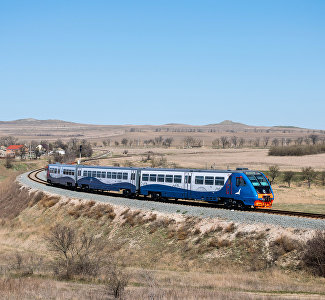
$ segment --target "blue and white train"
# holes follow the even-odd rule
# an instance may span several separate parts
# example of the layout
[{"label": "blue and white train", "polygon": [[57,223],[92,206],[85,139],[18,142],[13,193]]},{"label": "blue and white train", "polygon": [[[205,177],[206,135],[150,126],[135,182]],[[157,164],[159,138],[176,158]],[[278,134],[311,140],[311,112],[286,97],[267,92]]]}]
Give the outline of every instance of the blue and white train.
[{"label": "blue and white train", "polygon": [[180,199],[203,200],[203,201],[221,203],[228,207],[241,208],[245,207],[266,208],[271,208],[274,198],[274,194],[270,184],[267,178],[262,172],[245,169],[229,170],[162,169],[156,168],[109,167],[103,166],[72,165],[60,164],[49,164],[47,171],[47,183],[54,185],[59,185],[87,190],[114,191],[119,191],[128,196],[149,196],[155,199],[167,198]]}]

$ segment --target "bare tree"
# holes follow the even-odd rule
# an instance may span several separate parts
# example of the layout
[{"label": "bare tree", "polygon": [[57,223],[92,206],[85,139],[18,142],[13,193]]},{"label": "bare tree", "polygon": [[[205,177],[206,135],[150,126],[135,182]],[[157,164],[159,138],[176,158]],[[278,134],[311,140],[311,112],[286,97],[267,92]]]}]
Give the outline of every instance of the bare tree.
[{"label": "bare tree", "polygon": [[48,250],[54,254],[54,258],[52,265],[54,273],[59,276],[65,278],[71,278],[72,275],[80,274],[87,275],[97,275],[101,261],[101,255],[99,255],[102,248],[102,245],[99,240],[92,235],[87,235],[85,232],[81,232],[71,227],[60,225],[55,225],[48,235],[44,237],[45,241],[47,242]]},{"label": "bare tree", "polygon": [[291,144],[292,140],[291,138],[287,138],[286,140],[286,144],[287,146]]},{"label": "bare tree", "polygon": [[276,138],[275,137],[272,141],[272,145],[276,147],[279,145],[279,140]]},{"label": "bare tree", "polygon": [[236,136],[232,136],[234,137],[231,137],[231,141],[234,147],[236,148],[238,143],[238,138]]},{"label": "bare tree", "polygon": [[245,143],[245,139],[244,138],[240,138],[239,141],[239,147],[243,147]]},{"label": "bare tree", "polygon": [[270,139],[270,137],[266,136],[263,138],[263,146],[266,147],[268,146]]},{"label": "bare tree", "polygon": [[17,144],[18,140],[18,139],[12,136],[4,136],[0,138],[0,145],[7,147],[11,145],[13,145]]},{"label": "bare tree", "polygon": [[114,298],[118,299],[122,298],[124,290],[127,285],[129,281],[129,274],[125,272],[122,268],[117,267],[117,264],[112,264],[108,270],[107,275],[108,278],[106,288],[107,286],[108,293],[114,297]]},{"label": "bare tree", "polygon": [[220,144],[220,139],[217,138],[213,140],[212,143],[212,147],[214,148],[218,148]]},{"label": "bare tree", "polygon": [[303,137],[299,137],[295,140],[295,144],[298,145],[302,145],[303,141]]},{"label": "bare tree", "polygon": [[223,136],[219,139],[221,140],[222,148],[225,148],[228,144],[229,142],[227,137],[225,136]]},{"label": "bare tree", "polygon": [[311,184],[314,180],[316,176],[316,174],[315,170],[311,167],[304,167],[306,168],[302,168],[302,175],[303,179],[307,181],[309,189],[311,186]]},{"label": "bare tree", "polygon": [[256,137],[258,138],[255,138],[254,142],[254,146],[257,147],[261,146],[260,145],[260,138]]},{"label": "bare tree", "polygon": [[314,134],[310,135],[309,136],[310,140],[311,140],[313,145],[316,145],[319,139],[319,136]]},{"label": "bare tree", "polygon": [[305,144],[308,145],[309,145],[311,140],[310,139],[309,137],[305,137],[304,140]]},{"label": "bare tree", "polygon": [[286,182],[290,188],[291,185],[291,182],[294,176],[294,172],[292,171],[287,171],[285,172],[284,173],[284,182]]},{"label": "bare tree", "polygon": [[167,138],[166,138],[163,144],[165,146],[169,148],[173,142],[174,139],[171,137]]},{"label": "bare tree", "polygon": [[271,182],[270,180],[271,184],[272,184],[276,178],[277,177],[278,177],[280,172],[279,171],[279,166],[275,165],[273,165],[269,167],[269,173],[271,178]]}]

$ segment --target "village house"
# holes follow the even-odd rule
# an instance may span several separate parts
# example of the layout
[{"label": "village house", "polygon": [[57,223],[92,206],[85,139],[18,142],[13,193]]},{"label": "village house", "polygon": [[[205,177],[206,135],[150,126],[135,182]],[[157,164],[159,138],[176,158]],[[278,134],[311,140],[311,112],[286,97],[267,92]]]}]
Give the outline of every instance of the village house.
[{"label": "village house", "polygon": [[28,153],[28,148],[24,145],[11,145],[7,147],[6,151],[6,155],[9,156],[13,157],[20,156],[23,151],[25,153],[25,157]]}]

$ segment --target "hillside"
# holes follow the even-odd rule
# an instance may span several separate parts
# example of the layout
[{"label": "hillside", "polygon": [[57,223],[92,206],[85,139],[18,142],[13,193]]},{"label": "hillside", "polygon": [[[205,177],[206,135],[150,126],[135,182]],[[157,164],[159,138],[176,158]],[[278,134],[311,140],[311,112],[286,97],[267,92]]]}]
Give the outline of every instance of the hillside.
[{"label": "hillside", "polygon": [[210,144],[213,139],[223,136],[233,137],[231,136],[243,137],[251,139],[262,138],[266,136],[270,138],[293,138],[313,133],[323,133],[323,131],[317,130],[297,128],[292,126],[282,127],[274,127],[252,126],[228,120],[223,121],[219,123],[204,125],[192,125],[172,123],[163,125],[103,125],[83,124],[59,120],[40,120],[29,118],[31,119],[21,119],[13,121],[0,121],[0,136],[12,135],[19,139],[27,142],[33,140],[45,140],[52,141],[58,139],[66,139],[77,138],[100,142],[107,139],[120,142],[124,138],[142,141],[149,139],[153,139],[161,136],[165,138],[169,137],[174,139],[174,143],[181,145],[183,140],[188,136],[202,140],[206,144]]}]

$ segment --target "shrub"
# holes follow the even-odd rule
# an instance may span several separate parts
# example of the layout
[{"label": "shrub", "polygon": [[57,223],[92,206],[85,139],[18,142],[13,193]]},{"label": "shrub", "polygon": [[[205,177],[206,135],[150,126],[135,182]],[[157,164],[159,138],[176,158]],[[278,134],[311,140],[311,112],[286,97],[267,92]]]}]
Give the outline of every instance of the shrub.
[{"label": "shrub", "polygon": [[224,232],[229,233],[233,233],[235,231],[236,227],[234,223],[230,223],[224,230]]},{"label": "shrub", "polygon": [[109,270],[108,271],[107,278],[108,276],[106,287],[108,294],[112,296],[117,299],[121,299],[123,295],[123,293],[129,281],[129,274],[124,271],[123,269],[119,268],[118,268],[116,264],[112,265],[111,265]]},{"label": "shrub", "polygon": [[271,166],[269,168],[269,174],[271,178],[271,184],[273,183],[276,178],[277,177],[278,177],[280,172],[279,171],[279,166],[275,165]]},{"label": "shrub", "polygon": [[294,172],[292,171],[287,171],[285,172],[284,173],[284,182],[288,183],[289,188],[291,184],[291,182],[294,176]]},{"label": "shrub", "polygon": [[325,277],[325,231],[318,231],[313,238],[309,240],[306,244],[305,250],[302,257],[302,261],[304,266],[310,271],[314,274],[320,276]]},{"label": "shrub", "polygon": [[300,243],[297,241],[290,238],[286,236],[280,236],[280,237],[276,239],[273,243],[271,243],[270,248],[272,252],[273,256],[273,259],[276,260],[281,256],[296,249],[299,249],[300,247]]},{"label": "shrub", "polygon": [[277,146],[270,148],[269,153],[267,153],[271,156],[299,156],[316,154],[323,153],[325,152],[325,145],[316,144],[314,145],[299,145],[285,146],[281,147]]},{"label": "shrub", "polygon": [[51,229],[50,233],[46,236],[44,238],[47,243],[48,249],[53,255],[53,260],[51,265],[54,273],[61,278],[69,279],[74,275],[95,275],[98,273],[101,262],[101,254],[100,256],[101,246],[100,240],[93,235],[88,235],[84,232],[80,232],[72,227],[57,225]]},{"label": "shrub", "polygon": [[309,189],[311,185],[311,184],[314,180],[316,176],[316,174],[313,168],[311,167],[305,167],[307,168],[302,168],[302,175],[303,179],[307,181],[308,185]]}]

